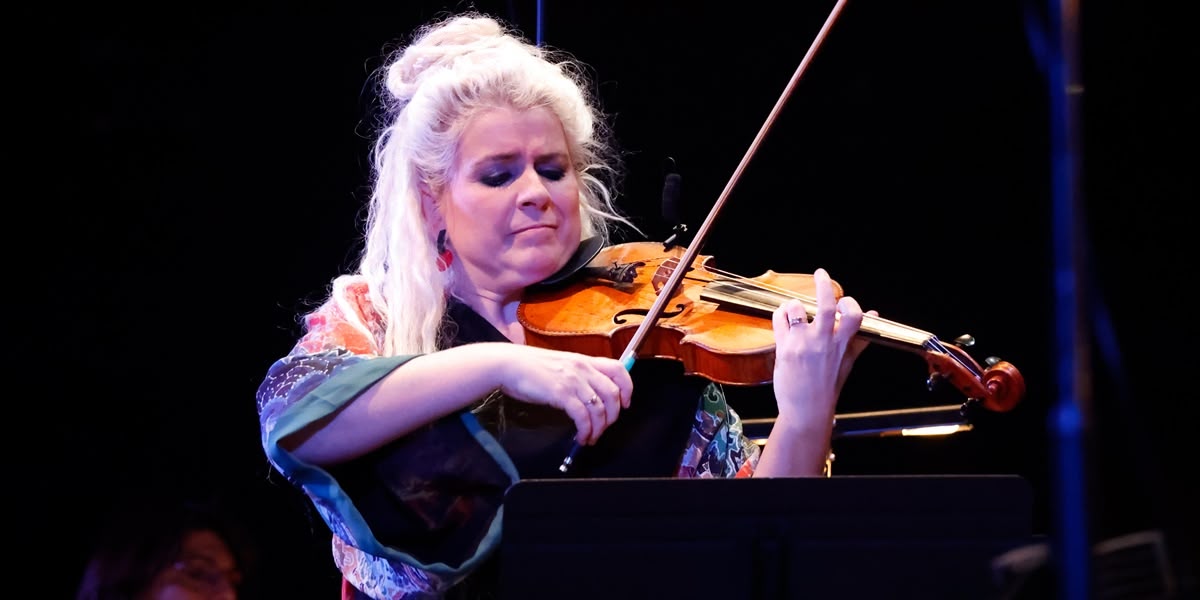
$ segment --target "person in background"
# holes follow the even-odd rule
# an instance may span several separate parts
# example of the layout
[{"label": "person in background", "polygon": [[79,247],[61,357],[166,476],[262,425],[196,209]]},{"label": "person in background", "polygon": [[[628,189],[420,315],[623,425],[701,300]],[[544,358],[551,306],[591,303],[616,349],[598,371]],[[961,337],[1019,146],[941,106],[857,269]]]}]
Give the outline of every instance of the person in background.
[{"label": "person in background", "polygon": [[[748,441],[719,384],[685,373],[676,360],[640,358],[630,369],[614,358],[529,346],[517,311],[527,291],[580,267],[624,227],[637,231],[613,202],[622,169],[583,66],[564,53],[530,43],[495,17],[469,12],[440,18],[419,29],[378,73],[383,112],[373,151],[373,187],[364,225],[365,239],[357,271],[334,278],[326,298],[301,318],[304,330],[291,351],[271,365],[256,394],[265,454],[275,468],[306,494],[332,532],[332,558],[343,576],[343,598],[483,598],[496,596],[499,511],[505,490],[523,477],[820,477],[826,465],[837,397],[865,342],[855,338],[864,313],[852,297],[838,297],[828,272],[815,270],[815,307],[789,300],[771,315],[777,350],[773,386],[779,414],[764,449]],[[566,474],[559,468],[575,443],[582,448]]]},{"label": "person in background", "polygon": [[245,600],[246,579],[257,561],[257,546],[239,520],[217,502],[198,502],[177,498],[170,494],[147,493],[121,503],[104,521],[96,536],[77,591],[76,600]]}]

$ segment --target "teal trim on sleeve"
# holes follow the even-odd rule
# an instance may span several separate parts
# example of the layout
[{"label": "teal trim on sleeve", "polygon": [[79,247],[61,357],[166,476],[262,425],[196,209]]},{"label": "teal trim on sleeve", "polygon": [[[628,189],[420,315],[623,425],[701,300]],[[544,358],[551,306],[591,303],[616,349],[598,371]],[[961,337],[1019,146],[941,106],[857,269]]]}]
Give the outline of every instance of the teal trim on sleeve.
[{"label": "teal trim on sleeve", "polygon": [[273,429],[268,436],[267,443],[271,455],[292,479],[298,483],[309,484],[304,478],[307,469],[316,469],[297,459],[279,446],[279,441],[306,426],[331,414],[397,368],[412,359],[413,355],[373,358],[349,365],[329,378],[279,416]]},{"label": "teal trim on sleeve", "polygon": [[[461,415],[461,420],[475,439],[496,462],[509,477],[511,483],[516,483],[520,478],[516,466],[501,445],[478,421],[474,414],[464,411]],[[498,548],[501,540],[503,524],[504,507],[502,503],[498,508],[487,532],[482,539],[473,556],[465,562],[457,571],[451,570],[455,575],[469,572]],[[439,567],[450,568],[440,562]],[[430,569],[436,573],[441,572]]]},{"label": "teal trim on sleeve", "polygon": [[[344,531],[349,537],[347,542],[369,554],[391,560],[396,560],[444,577],[457,578],[473,570],[497,548],[500,538],[503,510],[501,506],[475,553],[457,568],[441,563],[425,564],[409,554],[380,543],[375,537],[365,519],[333,476],[325,469],[298,459],[279,445],[280,440],[310,424],[331,414],[414,356],[405,356],[373,358],[351,365],[331,377],[279,416],[267,440],[268,453],[273,462],[295,483],[301,486],[311,495],[320,499],[323,509],[336,514],[341,522],[337,524],[327,523],[334,532]],[[515,465],[497,440],[480,425],[473,414],[464,410],[460,419],[471,435],[497,463],[514,484],[519,478]]]},{"label": "teal trim on sleeve", "polygon": [[515,484],[519,479],[519,474],[517,468],[501,445],[478,421],[474,414],[464,411],[461,415],[461,419],[468,430],[476,440],[499,465],[509,477],[511,482]]}]

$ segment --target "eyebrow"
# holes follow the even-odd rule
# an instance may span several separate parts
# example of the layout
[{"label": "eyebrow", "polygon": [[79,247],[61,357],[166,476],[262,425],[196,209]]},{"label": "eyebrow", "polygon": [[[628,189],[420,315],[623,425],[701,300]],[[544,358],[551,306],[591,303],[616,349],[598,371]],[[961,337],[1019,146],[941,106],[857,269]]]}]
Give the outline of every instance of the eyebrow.
[{"label": "eyebrow", "polygon": [[[520,157],[522,153],[516,152],[504,152],[485,156],[469,164],[473,167],[482,164],[498,162],[509,162]],[[548,152],[534,157],[535,163],[542,162],[549,160],[561,160],[566,161],[569,155],[565,152]]]},{"label": "eyebrow", "polygon": [[222,567],[219,560],[209,555],[204,554],[184,553],[179,556],[178,562],[195,561],[202,562],[218,570],[227,571],[239,571],[239,566],[235,559],[231,567],[226,568]]}]

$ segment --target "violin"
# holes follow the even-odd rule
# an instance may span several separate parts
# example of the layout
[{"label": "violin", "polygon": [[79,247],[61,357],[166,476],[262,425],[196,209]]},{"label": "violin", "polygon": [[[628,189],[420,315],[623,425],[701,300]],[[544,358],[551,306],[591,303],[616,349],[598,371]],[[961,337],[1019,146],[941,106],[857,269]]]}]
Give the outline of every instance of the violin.
[{"label": "violin", "polygon": [[[630,371],[639,354],[681,360],[687,372],[703,375],[715,381],[736,384],[761,384],[771,381],[774,364],[774,339],[770,313],[790,297],[801,301],[811,320],[815,305],[812,275],[768,272],[751,279],[718,272],[699,251],[720,210],[847,2],[838,0],[689,246],[670,254],[670,244],[659,251],[654,243],[632,243],[600,248],[592,260],[569,276],[528,289],[518,309],[518,319],[525,329],[527,344],[599,356],[614,356]],[[931,370],[931,378],[946,378],[968,397],[995,411],[1008,411],[1020,401],[1026,387],[1018,371],[1008,362],[989,360],[985,370],[959,347],[943,345],[933,334],[865,314],[858,336],[922,354]],[[581,446],[577,442],[558,469],[565,473]],[[835,282],[835,295],[842,296],[842,287]],[[624,343],[624,351],[615,352]]]},{"label": "violin", "polygon": [[[556,284],[528,289],[517,313],[530,345],[618,359],[640,330],[644,330],[636,355],[682,361],[685,372],[729,385],[758,385],[771,383],[775,362],[772,312],[788,299],[800,300],[811,319],[816,307],[812,274],[767,272],[755,277],[743,277],[716,269],[712,256],[701,256],[686,262],[686,251],[679,247],[667,249],[659,242],[632,242],[605,247],[571,277]],[[1022,376],[1011,363],[990,358],[984,368],[956,344],[944,344],[933,334],[893,321],[865,314],[857,337],[920,355],[928,365],[930,382],[947,381],[971,400],[979,402],[990,411],[1005,412],[1017,405],[1026,391]],[[645,321],[677,272],[681,281],[652,324]],[[842,297],[844,288],[834,281],[835,296]]]}]

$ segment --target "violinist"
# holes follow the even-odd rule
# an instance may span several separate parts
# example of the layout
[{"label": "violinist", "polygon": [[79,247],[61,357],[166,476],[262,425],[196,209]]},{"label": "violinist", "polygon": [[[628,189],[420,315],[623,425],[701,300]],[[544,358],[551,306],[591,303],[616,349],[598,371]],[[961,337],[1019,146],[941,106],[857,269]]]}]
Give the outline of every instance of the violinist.
[{"label": "violinist", "polygon": [[[826,464],[837,396],[865,342],[855,337],[864,313],[851,296],[837,297],[828,273],[815,271],[815,311],[789,300],[770,315],[777,347],[773,383],[779,415],[764,448],[747,439],[719,384],[683,372],[676,360],[640,360],[631,367],[616,359],[529,345],[517,311],[528,289],[569,268],[585,240],[608,241],[611,230],[632,224],[615,208],[613,190],[621,167],[583,69],[564,54],[529,43],[500,21],[478,13],[465,13],[428,23],[379,70],[377,83],[387,114],[372,150],[373,188],[364,226],[364,246],[355,272],[336,277],[324,302],[303,317],[304,332],[289,353],[271,365],[257,392],[263,447],[272,465],[307,495],[331,532],[333,559],[343,575],[343,598],[479,598],[494,595],[500,508],[505,490],[520,478],[583,477],[820,477]],[[560,470],[564,455],[579,445],[571,471]]]}]

